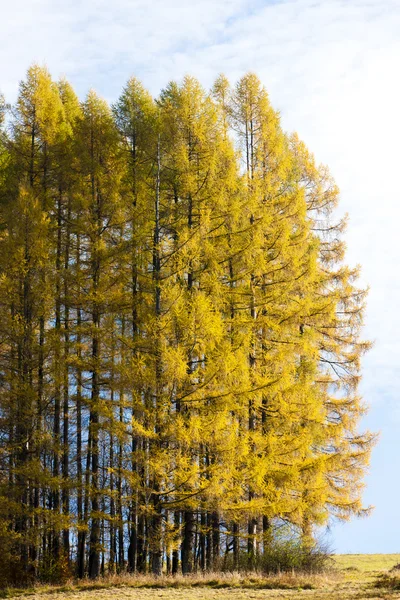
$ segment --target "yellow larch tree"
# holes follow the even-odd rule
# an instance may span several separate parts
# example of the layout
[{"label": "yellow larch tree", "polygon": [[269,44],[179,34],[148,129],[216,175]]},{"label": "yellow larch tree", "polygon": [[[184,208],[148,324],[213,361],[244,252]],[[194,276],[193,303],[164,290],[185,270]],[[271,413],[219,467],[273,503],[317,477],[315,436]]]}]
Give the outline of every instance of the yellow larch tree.
[{"label": "yellow larch tree", "polygon": [[343,222],[333,222],[339,192],[326,167],[319,167],[298,136],[286,134],[262,84],[254,74],[244,75],[234,87],[221,75],[208,94],[193,76],[169,84],[155,100],[135,77],[130,79],[112,108],[93,91],[80,103],[68,81],[53,82],[45,67],[31,66],[13,108],[0,101],[0,379],[0,565],[22,582],[35,579],[48,580],[71,576],[95,578],[108,572],[171,573],[228,568],[272,567],[268,557],[278,554],[282,526],[289,525],[302,560],[309,560],[316,529],[333,517],[344,519],[364,513],[361,497],[363,476],[374,436],[359,432],[359,421],[365,409],[357,391],[361,356],[370,345],[360,339],[366,291],[357,288],[358,271],[344,265]]}]

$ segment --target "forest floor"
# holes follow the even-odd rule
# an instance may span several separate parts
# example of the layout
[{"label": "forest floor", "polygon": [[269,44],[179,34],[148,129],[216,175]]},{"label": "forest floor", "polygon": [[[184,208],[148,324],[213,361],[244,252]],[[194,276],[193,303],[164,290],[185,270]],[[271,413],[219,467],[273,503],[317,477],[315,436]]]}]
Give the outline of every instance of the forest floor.
[{"label": "forest floor", "polygon": [[291,575],[286,574],[264,577],[258,575],[220,574],[210,574],[188,578],[161,578],[157,582],[149,577],[129,577],[92,582],[72,583],[57,587],[41,587],[24,590],[11,589],[0,592],[0,598],[16,598],[34,600],[227,600],[370,600],[385,600],[400,599],[400,570],[390,570],[400,562],[400,554],[377,555],[338,555],[334,557],[333,567],[329,572],[319,575]]}]

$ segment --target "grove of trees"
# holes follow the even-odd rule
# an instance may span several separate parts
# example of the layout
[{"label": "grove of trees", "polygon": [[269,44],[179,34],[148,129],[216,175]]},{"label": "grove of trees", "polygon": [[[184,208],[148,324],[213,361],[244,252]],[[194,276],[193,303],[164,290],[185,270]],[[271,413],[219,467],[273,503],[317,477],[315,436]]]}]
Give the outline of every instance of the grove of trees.
[{"label": "grove of trees", "polygon": [[281,527],[290,527],[305,546],[312,544],[315,529],[333,517],[344,519],[364,512],[361,499],[362,479],[374,437],[357,429],[365,408],[357,393],[362,355],[369,345],[360,338],[366,290],[357,288],[357,270],[344,265],[343,222],[333,218],[339,192],[326,167],[318,165],[298,135],[286,135],[263,87],[255,75],[247,73],[234,87],[221,75],[209,93],[191,76],[169,84],[155,100],[136,78],[130,78],[116,104],[110,106],[92,90],[81,103],[67,80],[53,81],[47,69],[33,64],[21,86],[14,106],[0,102],[0,568],[4,580],[18,583],[68,574],[93,578],[108,572],[173,573],[252,565],[272,545]]}]

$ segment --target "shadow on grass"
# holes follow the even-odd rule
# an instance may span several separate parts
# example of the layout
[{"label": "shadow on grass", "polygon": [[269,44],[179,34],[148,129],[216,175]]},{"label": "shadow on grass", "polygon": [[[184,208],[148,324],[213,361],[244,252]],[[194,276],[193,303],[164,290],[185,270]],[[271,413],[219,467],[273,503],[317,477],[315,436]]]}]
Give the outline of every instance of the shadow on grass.
[{"label": "shadow on grass", "polygon": [[373,585],[374,588],[390,590],[391,591],[400,591],[400,574],[382,573],[384,574],[380,574],[374,582]]}]

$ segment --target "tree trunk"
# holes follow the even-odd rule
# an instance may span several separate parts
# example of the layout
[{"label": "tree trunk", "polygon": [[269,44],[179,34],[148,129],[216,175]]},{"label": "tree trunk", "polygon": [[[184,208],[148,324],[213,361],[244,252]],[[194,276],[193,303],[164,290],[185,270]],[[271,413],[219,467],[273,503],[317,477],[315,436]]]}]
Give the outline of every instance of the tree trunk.
[{"label": "tree trunk", "polygon": [[[82,374],[81,361],[82,357],[81,346],[81,308],[78,304],[77,313],[77,332],[76,336],[78,364],[76,375],[76,389],[77,449],[77,503],[78,523],[80,527],[78,531],[77,550],[77,572],[78,578],[83,578],[85,571],[85,532],[80,528],[86,523],[84,518],[83,495],[82,449]],[[76,266],[78,278],[80,274],[80,237],[78,233],[77,237],[76,260]],[[78,299],[80,295],[80,290],[78,287]]]},{"label": "tree trunk", "polygon": [[[177,574],[179,569],[179,549],[178,547],[174,547],[172,554],[172,574]],[[180,530],[180,512],[178,511],[174,511],[174,521],[175,531],[178,533]]]},{"label": "tree trunk", "polygon": [[[70,233],[71,203],[69,198],[68,204],[67,217],[67,227],[65,245],[64,276],[64,370],[63,393],[63,446],[62,469],[63,483],[62,500],[64,517],[68,519],[69,513],[69,455],[70,451],[69,446],[69,369],[68,365],[69,353],[69,320],[70,316],[68,296],[68,274],[70,254]],[[63,546],[64,556],[69,563],[70,547],[70,533],[68,527],[64,527],[63,534]]]},{"label": "tree trunk", "polygon": [[181,554],[182,574],[189,574],[193,572],[193,533],[194,517],[193,512],[189,511],[185,511],[183,517],[183,536]]},{"label": "tree trunk", "polygon": [[233,566],[235,570],[239,570],[239,555],[240,549],[239,526],[237,523],[233,523],[232,531],[233,533]]},{"label": "tree trunk", "polygon": [[219,564],[220,560],[220,527],[219,516],[217,512],[212,513],[212,546],[213,566],[213,570],[218,570],[220,566]]}]

